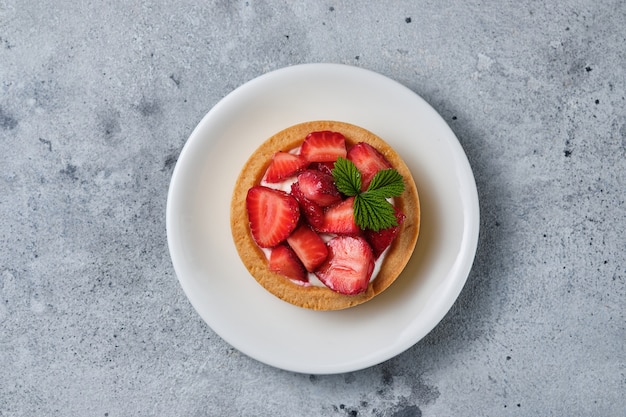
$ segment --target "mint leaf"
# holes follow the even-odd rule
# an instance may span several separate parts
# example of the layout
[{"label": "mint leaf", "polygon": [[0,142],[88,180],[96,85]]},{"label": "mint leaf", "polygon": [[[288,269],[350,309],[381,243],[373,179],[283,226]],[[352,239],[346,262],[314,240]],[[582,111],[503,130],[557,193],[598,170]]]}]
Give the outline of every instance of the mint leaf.
[{"label": "mint leaf", "polygon": [[332,173],[337,189],[342,193],[348,196],[355,196],[360,193],[361,185],[361,174],[353,162],[340,156],[335,163]]},{"label": "mint leaf", "polygon": [[366,192],[356,196],[354,202],[354,208],[355,222],[363,229],[370,229],[376,231],[398,225],[394,208],[386,199],[382,198],[375,194]]},{"label": "mint leaf", "polygon": [[395,197],[400,196],[404,190],[404,183],[401,175],[395,169],[391,168],[389,169],[385,169],[377,172],[370,183],[366,192],[375,191],[386,198]]}]

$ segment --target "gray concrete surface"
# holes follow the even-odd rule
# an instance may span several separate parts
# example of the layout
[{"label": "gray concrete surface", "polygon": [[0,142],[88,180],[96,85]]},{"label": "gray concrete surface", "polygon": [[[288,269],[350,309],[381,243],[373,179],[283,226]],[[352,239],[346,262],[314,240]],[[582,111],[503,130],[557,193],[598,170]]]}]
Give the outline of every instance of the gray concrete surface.
[{"label": "gray concrete surface", "polygon": [[[319,416],[625,416],[626,184],[626,5],[623,1],[499,2],[460,1],[324,2],[256,1],[94,2],[0,0],[0,416]],[[377,71],[406,85],[433,105],[456,132],[475,172],[480,197],[481,233],[475,264],[463,292],[444,320],[423,340],[398,357],[366,370],[331,376],[293,374],[251,360],[228,345],[197,316],[179,286],[169,258],[165,230],[166,193],[177,156],[194,126],[217,101],[241,84],[271,70],[308,61],[344,63]]]}]

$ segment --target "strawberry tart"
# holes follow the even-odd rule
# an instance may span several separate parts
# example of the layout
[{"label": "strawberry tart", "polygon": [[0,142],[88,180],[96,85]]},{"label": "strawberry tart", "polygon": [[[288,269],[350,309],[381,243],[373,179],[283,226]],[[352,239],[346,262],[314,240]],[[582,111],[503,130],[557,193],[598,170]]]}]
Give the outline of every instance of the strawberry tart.
[{"label": "strawberry tart", "polygon": [[313,121],[292,126],[268,138],[248,160],[236,182],[231,205],[231,229],[235,245],[242,261],[253,277],[270,293],[296,306],[318,310],[336,310],[355,306],[373,298],[391,285],[401,273],[412,255],[418,235],[420,222],[420,208],[417,190],[409,169],[397,153],[382,139],[361,127],[337,121]]}]

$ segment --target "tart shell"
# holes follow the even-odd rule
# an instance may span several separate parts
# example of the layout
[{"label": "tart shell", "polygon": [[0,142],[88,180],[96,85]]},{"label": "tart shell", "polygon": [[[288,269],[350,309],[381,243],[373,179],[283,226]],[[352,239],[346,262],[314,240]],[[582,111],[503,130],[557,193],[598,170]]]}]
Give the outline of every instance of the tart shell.
[{"label": "tart shell", "polygon": [[[408,262],[414,250],[419,233],[420,219],[420,209],[418,193],[410,171],[398,154],[383,140],[371,132],[358,126],[338,121],[311,121],[289,127],[268,138],[254,153],[245,164],[236,182],[231,203],[230,218],[232,235],[239,255],[244,265],[260,285],[277,297],[296,306],[317,310],[338,310],[355,306],[371,299],[389,287],[400,274]],[[264,253],[256,244],[251,236],[246,207],[246,197],[248,189],[260,182],[276,151],[288,151],[299,146],[310,132],[325,130],[338,132],[344,135],[347,148],[359,142],[365,142],[371,145],[384,155],[391,164],[402,176],[405,182],[405,190],[401,196],[394,199],[394,204],[404,213],[406,217],[396,238],[387,251],[379,272],[365,292],[355,295],[344,295],[323,287],[298,285],[287,278],[268,269],[268,262]]]}]

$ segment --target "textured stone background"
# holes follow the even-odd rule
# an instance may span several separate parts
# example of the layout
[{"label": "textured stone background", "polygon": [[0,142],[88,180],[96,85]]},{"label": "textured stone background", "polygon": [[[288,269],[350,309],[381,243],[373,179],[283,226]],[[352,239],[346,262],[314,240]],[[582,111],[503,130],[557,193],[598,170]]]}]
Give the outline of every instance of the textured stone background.
[{"label": "textured stone background", "polygon": [[[626,4],[622,0],[541,2],[420,1],[354,2],[228,1],[28,1],[0,0],[0,416],[213,416],[224,415],[319,416],[437,416],[460,415],[623,416],[626,387],[625,315],[626,293]],[[426,338],[401,355],[364,371],[329,376],[293,374],[266,366],[235,351],[201,321],[184,296],[169,260],[165,231],[165,203],[171,173],[187,136],[207,111],[235,87],[270,70],[306,62],[337,62],[371,69],[403,83],[431,103],[455,131],[474,169],[481,202],[481,235],[475,264],[464,290],[447,316]]]}]

